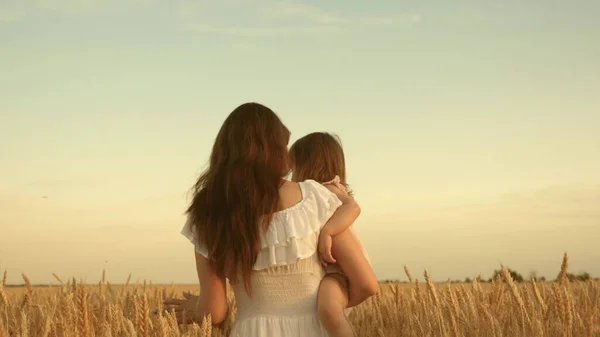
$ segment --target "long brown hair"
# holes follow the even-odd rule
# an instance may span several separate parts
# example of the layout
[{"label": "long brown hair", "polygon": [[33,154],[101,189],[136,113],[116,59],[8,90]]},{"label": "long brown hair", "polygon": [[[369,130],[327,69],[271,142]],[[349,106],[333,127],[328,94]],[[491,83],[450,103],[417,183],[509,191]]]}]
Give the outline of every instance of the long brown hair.
[{"label": "long brown hair", "polygon": [[350,195],[352,194],[346,180],[346,169],[344,153],[340,138],[336,135],[324,132],[313,132],[297,140],[290,148],[289,153],[293,168],[293,178],[297,181],[303,181],[307,179],[311,179],[321,183],[332,180],[337,174],[342,184],[347,188]]},{"label": "long brown hair", "polygon": [[211,153],[208,167],[199,177],[193,189],[194,197],[186,213],[195,226],[198,239],[207,247],[210,264],[219,276],[228,278],[235,285],[240,272],[248,295],[251,291],[251,274],[260,249],[260,231],[266,229],[279,205],[279,189],[284,182],[283,178],[289,171],[289,162],[287,148],[290,132],[271,109],[258,103],[245,103],[234,109],[224,122],[217,136]]}]

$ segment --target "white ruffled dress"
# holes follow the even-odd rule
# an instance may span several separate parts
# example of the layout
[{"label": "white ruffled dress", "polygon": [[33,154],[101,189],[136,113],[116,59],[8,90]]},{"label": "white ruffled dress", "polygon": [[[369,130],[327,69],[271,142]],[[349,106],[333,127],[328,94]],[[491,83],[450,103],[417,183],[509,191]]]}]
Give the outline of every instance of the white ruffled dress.
[{"label": "white ruffled dress", "polygon": [[[261,236],[262,247],[255,264],[252,279],[252,298],[248,297],[242,282],[233,287],[237,305],[237,315],[230,337],[327,337],[327,333],[320,323],[317,314],[317,296],[320,282],[325,275],[325,271],[320,263],[317,252],[318,236],[321,228],[328,220],[342,203],[336,195],[314,180],[307,180],[299,183],[303,199],[295,205],[276,213],[268,229]],[[197,252],[207,258],[207,250],[196,238],[196,234],[190,223],[186,222],[181,233],[193,243]]]}]

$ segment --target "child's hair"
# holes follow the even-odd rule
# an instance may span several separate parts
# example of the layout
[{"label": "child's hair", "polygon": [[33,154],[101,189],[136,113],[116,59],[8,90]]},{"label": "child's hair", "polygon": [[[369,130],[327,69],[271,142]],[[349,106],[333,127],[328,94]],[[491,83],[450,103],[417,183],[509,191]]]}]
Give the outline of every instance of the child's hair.
[{"label": "child's hair", "polygon": [[291,162],[293,169],[293,176],[295,181],[303,181],[309,179],[322,183],[332,180],[338,174],[341,184],[345,186],[351,196],[352,192],[349,188],[346,182],[346,177],[345,158],[340,138],[336,135],[334,135],[324,132],[313,132],[297,140],[290,148],[289,153]]}]

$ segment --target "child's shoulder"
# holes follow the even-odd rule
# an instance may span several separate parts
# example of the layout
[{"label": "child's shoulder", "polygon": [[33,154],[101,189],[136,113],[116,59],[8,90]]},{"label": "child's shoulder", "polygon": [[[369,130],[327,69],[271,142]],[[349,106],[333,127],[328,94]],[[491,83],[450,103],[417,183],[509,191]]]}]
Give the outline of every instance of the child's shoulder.
[{"label": "child's shoulder", "polygon": [[325,188],[324,186],[325,185],[320,183],[315,180],[311,179],[306,179],[306,180],[299,182],[299,184],[303,190],[306,190],[313,191]]},{"label": "child's shoulder", "polygon": [[333,182],[329,182],[321,183],[312,179],[308,179],[300,182],[300,184],[302,191],[305,196],[316,195],[317,197],[326,198],[330,197],[334,192],[332,190],[332,186],[335,186]]}]

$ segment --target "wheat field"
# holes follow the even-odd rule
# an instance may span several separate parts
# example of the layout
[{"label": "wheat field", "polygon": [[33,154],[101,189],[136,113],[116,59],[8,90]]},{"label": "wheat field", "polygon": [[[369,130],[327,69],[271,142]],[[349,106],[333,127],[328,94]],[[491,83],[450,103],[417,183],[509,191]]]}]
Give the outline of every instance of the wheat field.
[{"label": "wheat field", "polygon": [[[571,282],[567,277],[568,258],[565,254],[557,282],[537,282],[533,280],[517,284],[512,280],[509,270],[503,267],[501,277],[490,283],[483,283],[477,278],[472,283],[454,284],[435,284],[426,270],[422,281],[414,278],[405,266],[405,272],[411,283],[382,284],[380,293],[355,308],[349,318],[358,336],[478,336],[510,336],[587,337],[600,336],[600,289],[598,280]],[[208,318],[199,324],[178,325],[172,313],[162,312],[154,313],[153,309],[159,307],[164,297],[180,296],[183,290],[194,291],[197,285],[174,285],[130,284],[129,280],[123,285],[115,286],[103,280],[98,284],[88,285],[74,279],[65,282],[55,275],[60,286],[34,287],[24,274],[24,287],[6,288],[6,272],[0,291],[0,337],[117,337],[225,336],[235,317],[235,300],[230,290],[228,297],[231,310],[229,316],[221,327],[212,327]]]}]

